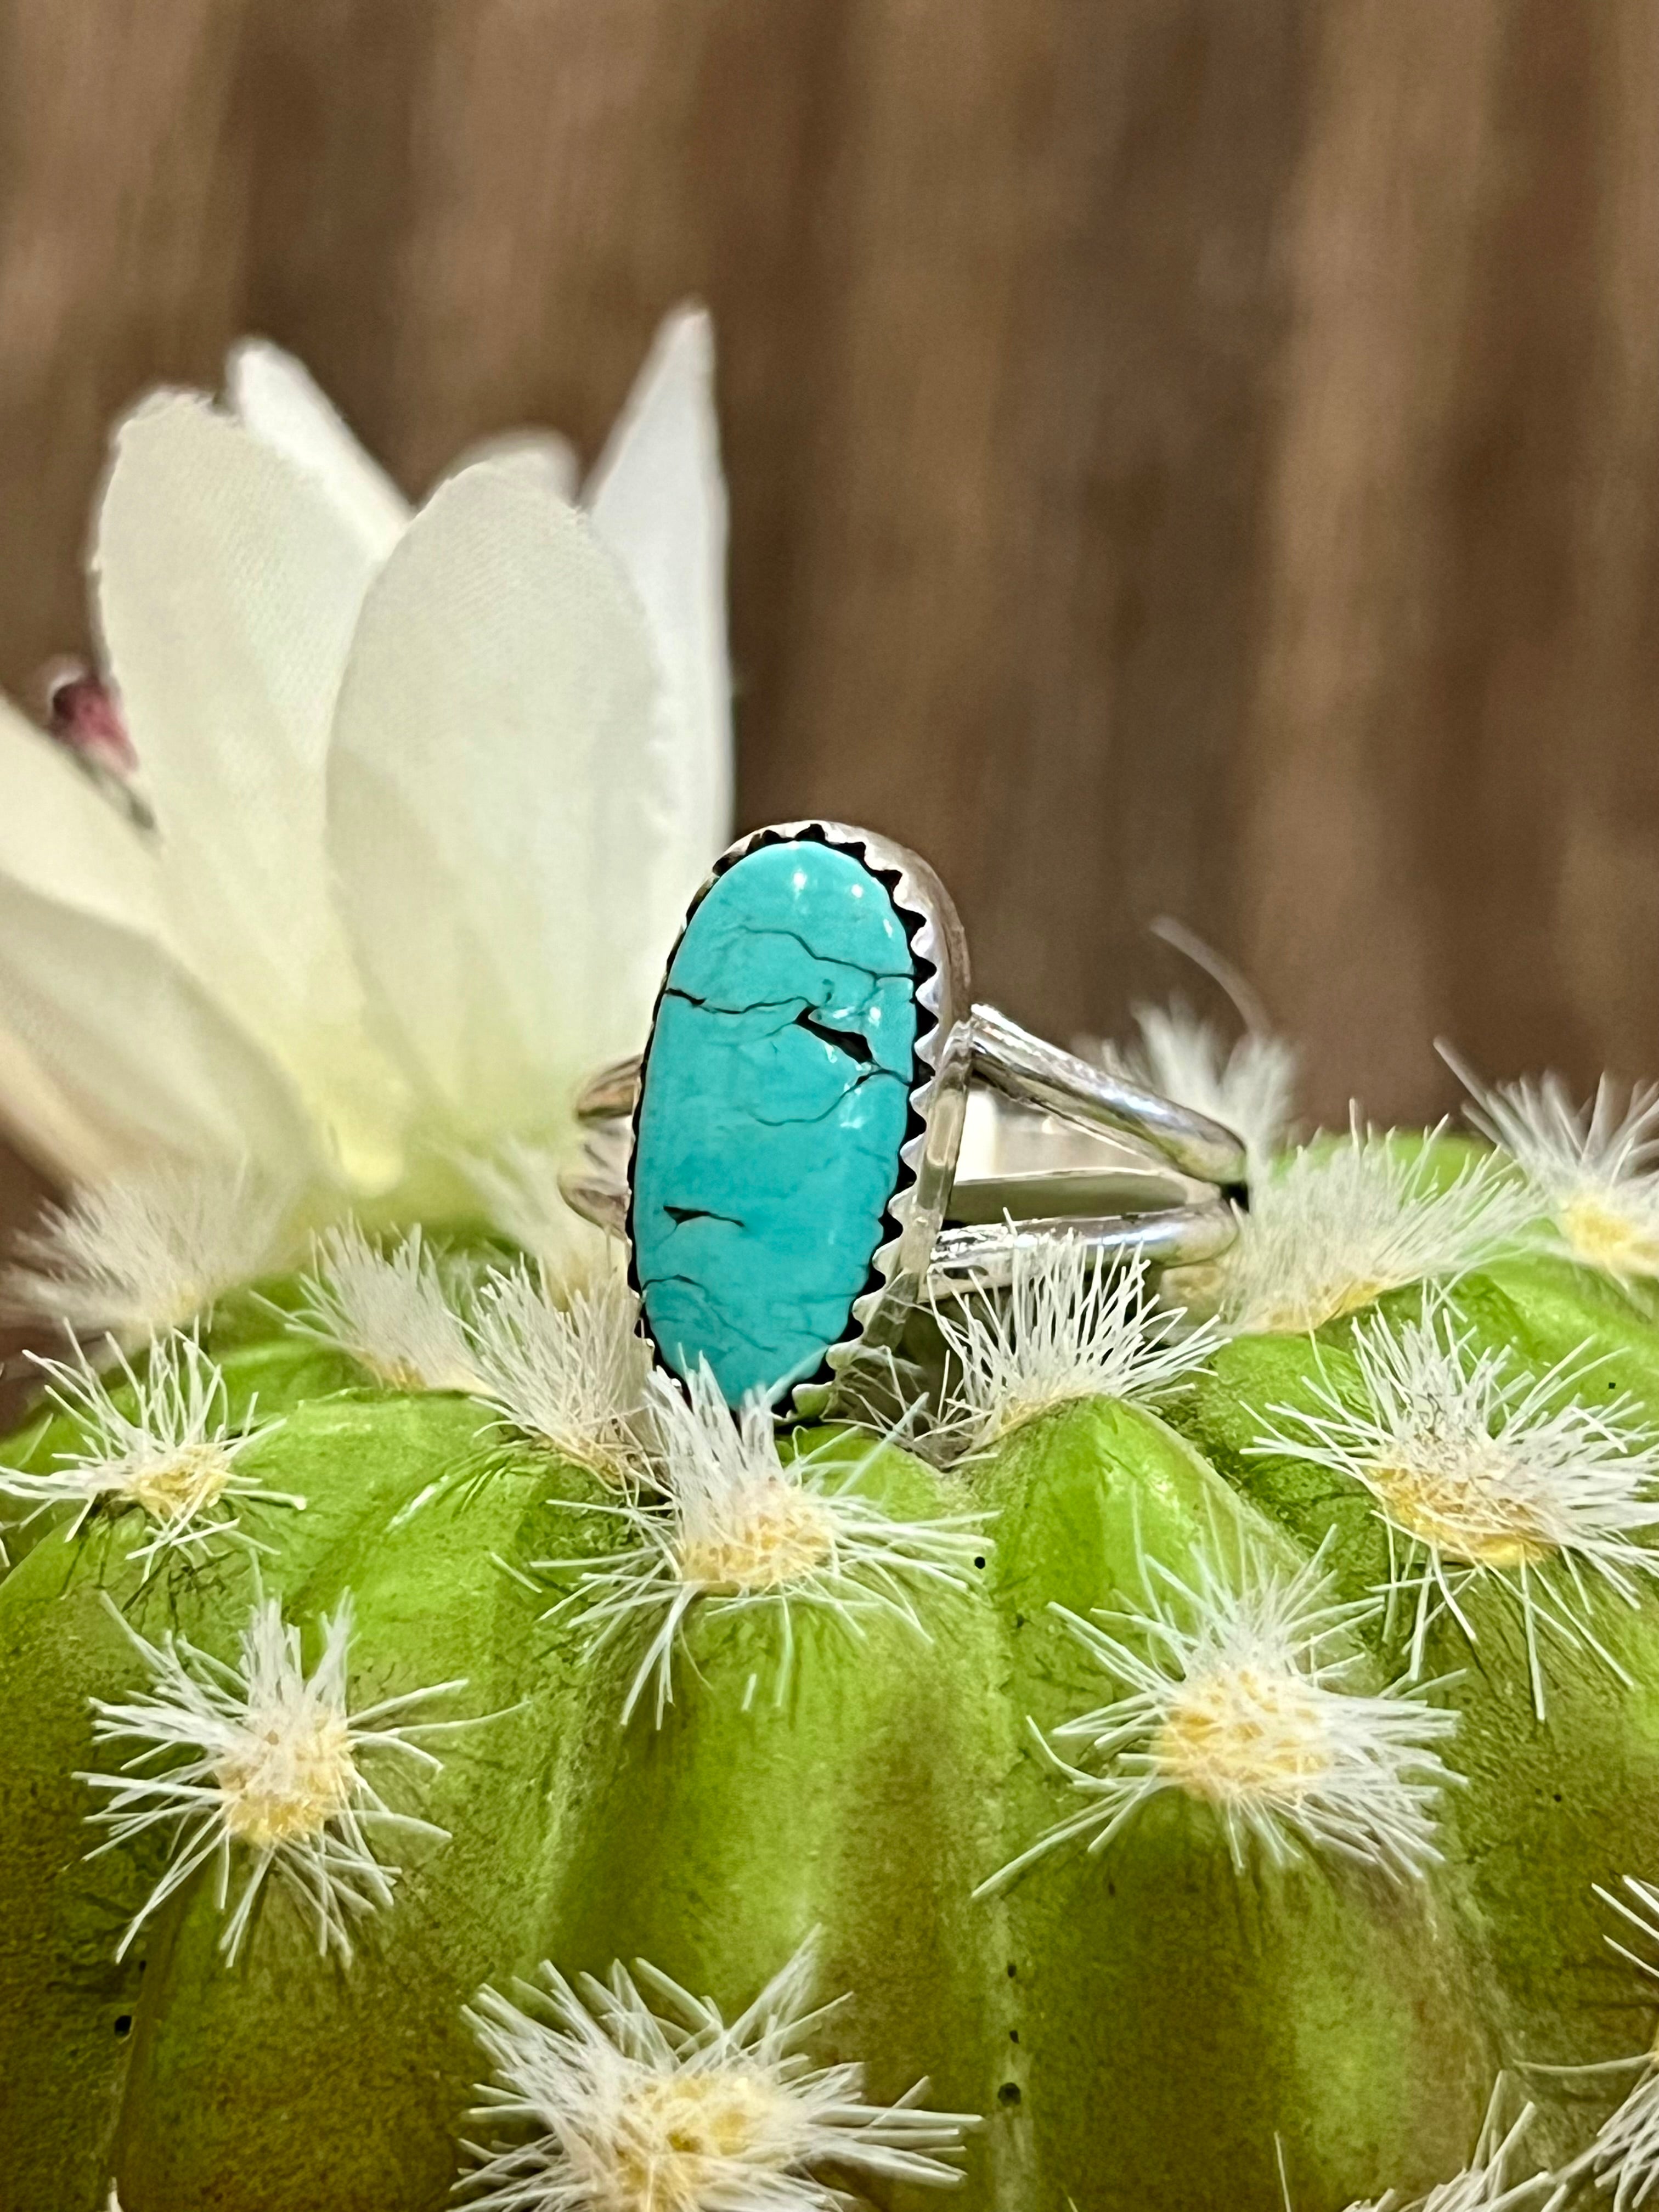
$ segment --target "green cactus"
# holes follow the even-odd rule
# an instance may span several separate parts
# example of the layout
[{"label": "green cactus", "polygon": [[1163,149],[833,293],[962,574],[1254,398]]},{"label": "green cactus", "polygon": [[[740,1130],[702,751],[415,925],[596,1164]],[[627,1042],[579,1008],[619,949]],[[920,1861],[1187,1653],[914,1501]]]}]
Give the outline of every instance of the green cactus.
[{"label": "green cactus", "polygon": [[1359,1139],[1295,1157],[1267,1190],[1197,1328],[1061,1244],[1021,1278],[1006,1312],[945,1316],[956,1457],[844,1427],[793,1435],[642,1378],[625,1294],[607,1281],[562,1308],[488,1249],[448,1261],[335,1236],[313,1280],[225,1300],[204,1336],[165,1337],[115,1371],[60,1365],[51,1405],[3,1452],[15,1527],[0,1597],[0,2209],[166,2212],[431,2212],[453,2200],[524,2212],[759,2212],[921,2205],[950,2185],[964,2212],[1334,2212],[1365,2201],[1541,2204],[1607,2181],[1632,2206],[1659,2177],[1659,2085],[1640,1923],[1658,1924],[1659,1716],[1659,1335],[1646,1292],[1528,1234],[1538,1178],[1443,1144],[1414,1157]]}]

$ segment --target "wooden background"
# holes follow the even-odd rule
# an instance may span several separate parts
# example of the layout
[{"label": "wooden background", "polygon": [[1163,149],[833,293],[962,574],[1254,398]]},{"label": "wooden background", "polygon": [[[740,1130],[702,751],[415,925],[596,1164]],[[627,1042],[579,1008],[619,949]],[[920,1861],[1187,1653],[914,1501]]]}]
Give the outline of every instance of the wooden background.
[{"label": "wooden background", "polygon": [[965,909],[983,991],[1051,1032],[1109,1029],[1181,971],[1146,926],[1173,913],[1242,964],[1308,1054],[1313,1110],[1421,1117],[1450,1100],[1428,1041],[1445,1032],[1486,1069],[1659,1074],[1659,5],[1653,0],[0,0],[0,680],[15,690],[83,631],[79,554],[107,419],[152,380],[215,382],[227,340],[253,329],[297,349],[410,489],[477,434],[528,419],[561,425],[592,453],[665,307],[692,292],[714,309],[735,527],[732,579],[744,823],[821,811],[891,830],[933,858]]}]

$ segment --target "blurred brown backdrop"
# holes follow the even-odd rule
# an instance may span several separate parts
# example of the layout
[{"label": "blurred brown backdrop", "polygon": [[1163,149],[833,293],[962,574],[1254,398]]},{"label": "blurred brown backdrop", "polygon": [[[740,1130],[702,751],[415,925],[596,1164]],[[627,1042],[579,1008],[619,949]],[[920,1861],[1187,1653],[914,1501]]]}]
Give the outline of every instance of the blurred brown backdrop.
[{"label": "blurred brown backdrop", "polygon": [[1054,1034],[1117,1026],[1129,1000],[1181,980],[1147,921],[1172,912],[1242,964],[1309,1053],[1313,1109],[1420,1117],[1449,1100],[1428,1040],[1443,1031],[1488,1071],[1659,1073],[1659,5],[1644,0],[0,0],[0,681],[15,690],[84,627],[78,556],[107,419],[153,380],[215,383],[228,339],[252,329],[295,349],[411,489],[478,434],[526,420],[561,425],[592,453],[665,307],[696,292],[715,310],[734,527],[732,587],[744,822],[823,811],[895,831],[934,860],[965,909],[984,992]]}]

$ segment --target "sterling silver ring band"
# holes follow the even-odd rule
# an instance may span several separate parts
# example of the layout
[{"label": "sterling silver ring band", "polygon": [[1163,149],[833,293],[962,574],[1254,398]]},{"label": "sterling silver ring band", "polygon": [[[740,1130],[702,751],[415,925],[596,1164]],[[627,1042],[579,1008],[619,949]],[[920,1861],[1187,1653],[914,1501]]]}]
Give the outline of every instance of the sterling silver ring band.
[{"label": "sterling silver ring band", "polygon": [[[938,1222],[925,1266],[923,1294],[934,1297],[1006,1287],[1018,1250],[1046,1237],[1069,1233],[1106,1261],[1139,1256],[1158,1268],[1200,1264],[1222,1254],[1237,1237],[1236,1206],[1248,1203],[1243,1145],[1222,1126],[1030,1034],[994,1007],[979,1003],[954,1028],[942,1054],[930,1134],[955,1127],[958,1152],[948,1168],[939,1145]],[[562,1192],[574,1211],[621,1241],[629,1235],[625,1134],[635,1110],[642,1057],[633,1054],[597,1072],[577,1094],[576,1115],[591,1136],[583,1165],[561,1177]],[[963,1144],[969,1083],[986,1085],[991,1107]]]}]

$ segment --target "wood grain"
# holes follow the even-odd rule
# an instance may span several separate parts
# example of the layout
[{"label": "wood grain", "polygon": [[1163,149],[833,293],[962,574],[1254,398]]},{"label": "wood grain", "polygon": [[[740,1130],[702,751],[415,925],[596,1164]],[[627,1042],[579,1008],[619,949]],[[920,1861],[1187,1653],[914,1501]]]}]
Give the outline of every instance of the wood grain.
[{"label": "wood grain", "polygon": [[85,629],[78,560],[108,417],[155,380],[213,381],[227,341],[255,328],[297,349],[412,490],[480,434],[549,420],[593,452],[663,310],[693,292],[715,310],[734,523],[732,583],[744,823],[809,811],[870,822],[926,851],[960,898],[985,992],[1057,1035],[1117,1027],[1131,1001],[1182,980],[1147,923],[1174,913],[1243,964],[1307,1053],[1312,1110],[1419,1118],[1450,1102],[1430,1039],[1445,1032],[1487,1069],[1659,1073],[1659,3],[1544,0],[0,0],[0,680],[15,691]]}]

